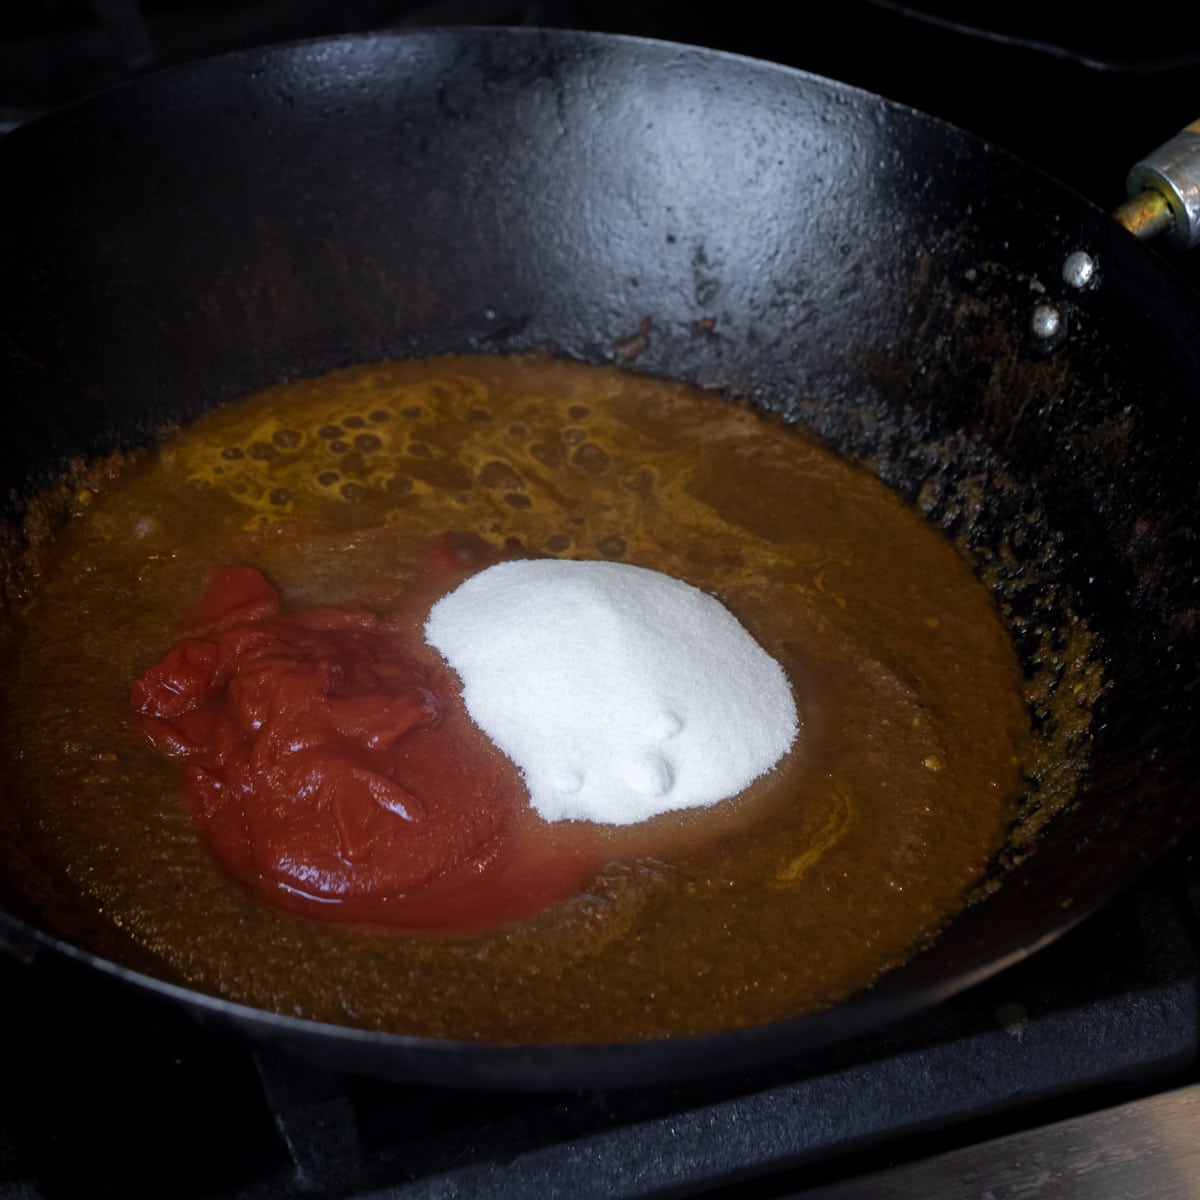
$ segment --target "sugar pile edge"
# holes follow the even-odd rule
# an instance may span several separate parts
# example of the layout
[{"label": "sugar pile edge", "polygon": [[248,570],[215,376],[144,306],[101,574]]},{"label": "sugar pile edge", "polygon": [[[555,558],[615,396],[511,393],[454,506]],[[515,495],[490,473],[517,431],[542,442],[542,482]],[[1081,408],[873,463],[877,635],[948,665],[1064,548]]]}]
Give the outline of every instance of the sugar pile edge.
[{"label": "sugar pile edge", "polygon": [[711,805],[737,794],[780,761],[798,736],[799,720],[791,687],[783,669],[717,599],[680,580],[645,568],[614,562],[541,559],[503,562],[478,573],[434,604],[425,624],[425,638],[460,676],[465,707],[476,724],[523,771],[534,809],[547,820],[578,819],[618,825],[633,824],[667,811]]}]

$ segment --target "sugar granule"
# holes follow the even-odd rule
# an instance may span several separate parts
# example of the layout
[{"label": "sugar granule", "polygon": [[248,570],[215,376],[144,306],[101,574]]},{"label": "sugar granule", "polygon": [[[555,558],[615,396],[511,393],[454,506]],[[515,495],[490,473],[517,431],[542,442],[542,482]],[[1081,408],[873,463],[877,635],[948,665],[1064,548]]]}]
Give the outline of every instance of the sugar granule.
[{"label": "sugar granule", "polygon": [[545,559],[504,562],[473,576],[434,605],[425,624],[425,636],[460,676],[465,707],[478,726],[522,770],[536,811],[547,820],[575,819],[626,826],[670,810],[706,806],[735,795],[774,766],[793,744],[800,723],[786,673],[719,601],[685,582],[655,571],[620,563]]}]

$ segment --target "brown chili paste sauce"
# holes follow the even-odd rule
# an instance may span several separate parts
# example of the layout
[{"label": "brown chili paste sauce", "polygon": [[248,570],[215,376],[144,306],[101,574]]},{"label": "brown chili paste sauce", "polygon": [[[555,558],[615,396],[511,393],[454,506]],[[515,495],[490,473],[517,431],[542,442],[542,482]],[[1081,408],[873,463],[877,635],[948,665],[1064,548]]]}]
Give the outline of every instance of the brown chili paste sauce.
[{"label": "brown chili paste sauce", "polygon": [[[781,425],[693,388],[560,361],[474,357],[370,365],[276,388],[209,414],[123,470],[63,532],[34,595],[16,619],[1,693],[6,803],[32,869],[27,888],[62,932],[194,987],[288,1014],[413,1034],[526,1041],[614,1040],[701,1032],[772,1021],[831,1004],[911,954],[957,911],[1004,837],[1029,751],[1029,726],[1015,654],[986,592],[948,542],[879,482]],[[428,584],[428,552],[447,534],[481,537],[498,555],[620,560],[670,574],[717,596],[789,674],[801,715],[802,735],[780,765],[739,797],[706,810],[667,814],[627,830],[590,828],[598,866],[569,898],[497,930],[412,935],[322,921],[274,906],[230,877],[208,851],[180,799],[180,766],[156,750],[129,709],[130,685],[172,647],[216,566],[241,565],[263,572],[289,611],[354,606],[393,620]],[[50,895],[80,897],[74,913]]]}]

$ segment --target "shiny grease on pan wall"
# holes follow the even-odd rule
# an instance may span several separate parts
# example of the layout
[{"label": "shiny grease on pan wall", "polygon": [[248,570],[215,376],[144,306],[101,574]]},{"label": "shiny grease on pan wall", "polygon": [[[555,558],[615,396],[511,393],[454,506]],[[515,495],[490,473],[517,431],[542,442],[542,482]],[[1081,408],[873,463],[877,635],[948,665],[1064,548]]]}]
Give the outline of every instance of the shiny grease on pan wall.
[{"label": "shiny grease on pan wall", "polygon": [[[1089,767],[1072,808],[1052,824],[995,895],[970,909],[930,951],[887,979],[868,997],[815,1018],[703,1046],[663,1045],[637,1058],[563,1055],[518,1060],[497,1049],[453,1061],[460,1074],[565,1079],[571,1070],[660,1075],[818,1043],[939,997],[1023,953],[1092,908],[1196,817],[1192,629],[1196,456],[1189,391],[1198,375],[1194,298],[1105,217],[1008,157],[921,116],[834,84],[697,50],[571,35],[449,34],[351,39],[241,56],[149,81],[15,134],[3,147],[3,226],[9,273],[1,300],[5,389],[21,406],[3,461],[6,481],[22,495],[62,470],[71,455],[97,456],[256,387],[354,361],[452,350],[549,348],[597,362],[627,357],[638,370],[685,377],[801,421],[916,501],[972,554],[1001,592],[1024,663],[1069,652],[1073,614],[1085,621],[1108,687],[1097,702]],[[299,1031],[241,1013],[259,1033],[306,1039],[377,1070],[426,1074],[449,1062],[448,1047],[416,1046],[392,1059],[321,1030]],[[1062,261],[1081,248],[1101,265],[1084,291],[1062,284]],[[1031,311],[1049,299],[1063,318],[1053,339],[1033,335]]]}]

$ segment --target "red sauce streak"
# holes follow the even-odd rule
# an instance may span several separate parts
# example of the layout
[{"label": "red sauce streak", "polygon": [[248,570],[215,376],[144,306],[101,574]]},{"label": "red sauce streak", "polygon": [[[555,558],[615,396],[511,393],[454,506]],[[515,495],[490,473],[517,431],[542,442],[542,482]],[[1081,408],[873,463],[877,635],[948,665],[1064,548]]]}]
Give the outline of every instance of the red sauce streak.
[{"label": "red sauce streak", "polygon": [[[216,570],[188,622],[189,633],[132,685],[131,703],[156,746],[184,761],[181,796],[203,839],[227,871],[258,896],[286,909],[329,920],[413,930],[472,931],[527,917],[578,891],[596,865],[587,827],[544,823],[530,807],[517,771],[471,722],[458,695],[458,680],[426,644],[412,613],[382,617],[366,609],[324,607],[284,614],[279,593],[255,568],[227,565]],[[430,559],[436,567],[463,566],[444,545]]]}]

